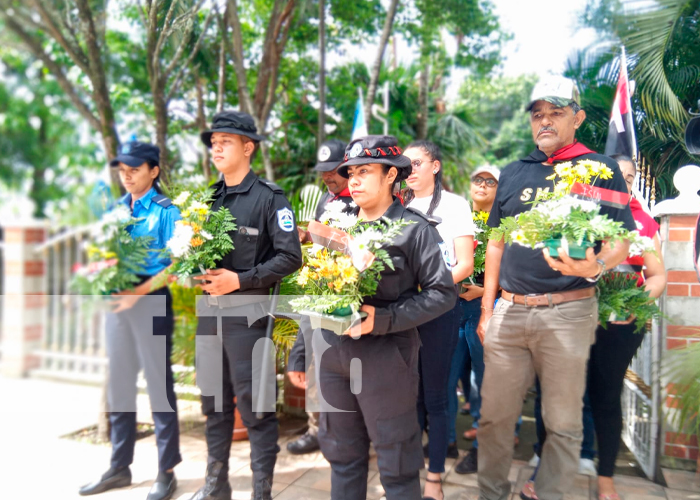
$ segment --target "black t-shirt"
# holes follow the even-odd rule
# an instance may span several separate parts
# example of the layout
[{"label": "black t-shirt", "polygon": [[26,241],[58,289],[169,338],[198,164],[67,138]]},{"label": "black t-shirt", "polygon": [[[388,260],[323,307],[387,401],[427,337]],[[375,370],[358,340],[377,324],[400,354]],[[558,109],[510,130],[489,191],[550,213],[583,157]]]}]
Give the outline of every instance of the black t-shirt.
[{"label": "black t-shirt", "polygon": [[[533,249],[517,244],[506,244],[504,250],[500,266],[499,283],[504,290],[519,294],[538,294],[587,288],[596,285],[583,278],[565,276],[551,268],[545,260],[541,249]],[[528,157],[510,164],[502,170],[492,210],[488,220],[488,226],[497,227],[501,219],[530,210],[538,190],[553,190],[554,181],[545,179],[553,173],[553,166],[542,164],[543,153],[537,150]],[[596,153],[590,153],[571,159],[572,163],[586,159],[606,164],[613,172],[613,178],[609,180],[598,180],[594,185],[603,188],[627,193],[626,184],[617,163],[610,158]],[[628,205],[621,209],[602,205],[601,212],[614,220],[623,222],[626,229],[633,230],[637,228]]]}]

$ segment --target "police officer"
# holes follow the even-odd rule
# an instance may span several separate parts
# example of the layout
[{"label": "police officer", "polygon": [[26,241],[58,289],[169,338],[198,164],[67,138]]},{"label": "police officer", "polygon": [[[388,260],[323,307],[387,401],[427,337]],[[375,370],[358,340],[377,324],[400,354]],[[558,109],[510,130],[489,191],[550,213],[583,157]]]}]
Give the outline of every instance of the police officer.
[{"label": "police officer", "polygon": [[[419,472],[424,463],[416,406],[418,387],[418,352],[420,343],[417,326],[436,318],[453,307],[457,297],[455,287],[439,246],[440,238],[435,228],[420,212],[405,208],[392,194],[394,186],[411,173],[411,162],[401,153],[393,136],[367,136],[351,142],[346,150],[345,161],[339,168],[339,175],[349,178],[349,189],[357,207],[354,212],[369,225],[382,218],[410,221],[392,243],[385,245],[395,268],[383,271],[375,296],[365,297],[361,310],[367,313],[358,338],[320,330],[323,340],[331,346],[316,361],[321,397],[331,406],[321,406],[319,437],[322,452],[331,465],[332,500],[366,498],[370,442],[375,446],[380,477],[388,500],[416,500],[421,498]],[[355,358],[360,359],[362,370],[361,391],[352,391],[350,385],[350,368]],[[296,367],[296,359],[290,359],[290,366]],[[331,407],[342,412],[330,412]]]},{"label": "police officer", "polygon": [[[202,396],[203,413],[207,416],[206,429],[208,460],[206,483],[192,498],[196,500],[231,500],[231,489],[228,479],[228,463],[234,423],[234,398],[248,432],[251,445],[251,467],[253,474],[253,500],[270,500],[274,466],[278,450],[278,422],[274,412],[265,413],[263,419],[257,419],[252,409],[252,352],[256,341],[265,336],[265,320],[259,320],[249,326],[247,316],[233,316],[231,310],[243,302],[267,301],[271,286],[300,267],[302,261],[300,244],[292,210],[281,188],[256,176],[250,168],[251,159],[262,136],[258,135],[252,116],[242,112],[226,111],[215,114],[211,130],[201,133],[201,140],[210,148],[214,164],[224,178],[212,186],[215,191],[212,209],[227,207],[235,219],[237,230],[231,233],[235,249],[223,257],[217,268],[200,277],[201,287],[208,295],[198,304],[199,318],[197,335],[215,335],[219,318],[222,325],[223,359],[223,411],[216,411],[215,396]],[[200,306],[210,310],[203,314]]]},{"label": "police officer", "polygon": [[[148,236],[153,238],[149,246],[154,250],[144,263],[140,283],[134,289],[122,291],[113,295],[114,310],[106,316],[106,343],[109,362],[108,397],[110,412],[112,453],[110,469],[96,481],[79,489],[79,495],[91,495],[131,484],[131,473],[129,467],[133,460],[136,437],[136,384],[138,372],[144,370],[154,421],[159,460],[159,474],[148,495],[148,500],[165,500],[171,498],[177,485],[173,469],[181,460],[179,449],[179,427],[171,366],[172,336],[174,325],[171,295],[163,280],[153,278],[170,265],[170,259],[161,252],[173,233],[176,221],[180,219],[180,212],[159,190],[159,148],[152,144],[134,141],[124,144],[119,155],[110,162],[111,167],[118,167],[120,179],[127,193],[117,202],[128,207],[134,217],[142,220],[131,227],[130,232],[135,237]],[[154,309],[164,303],[149,297],[164,297],[165,316],[154,315]]]},{"label": "police officer", "polygon": [[[329,202],[336,201],[341,201],[347,205],[343,212],[348,212],[352,210],[352,199],[349,192],[347,179],[338,174],[338,167],[344,160],[346,144],[339,140],[333,139],[323,143],[318,151],[317,157],[318,161],[314,168],[321,176],[327,190],[320,199],[315,214],[315,219],[319,221]],[[307,412],[308,416],[308,431],[297,439],[287,444],[287,450],[293,454],[304,454],[313,452],[319,449],[317,436],[319,412]],[[300,366],[299,371],[292,371],[290,375],[298,377],[291,383],[301,387],[305,386],[305,380],[301,380],[299,373],[304,373],[305,361],[303,352],[298,351],[302,345],[296,347]],[[299,227],[300,241],[303,243],[312,241],[309,233]]]}]

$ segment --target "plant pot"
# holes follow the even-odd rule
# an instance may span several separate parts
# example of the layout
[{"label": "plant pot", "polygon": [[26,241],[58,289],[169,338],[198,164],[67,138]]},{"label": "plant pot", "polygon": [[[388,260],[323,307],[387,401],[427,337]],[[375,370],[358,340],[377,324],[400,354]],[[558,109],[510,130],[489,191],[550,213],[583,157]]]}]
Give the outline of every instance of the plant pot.
[{"label": "plant pot", "polygon": [[[595,244],[585,241],[580,245],[573,243],[568,243],[568,254],[571,259],[582,260],[586,258],[586,252],[587,248],[593,247]],[[549,251],[550,256],[553,258],[559,258],[558,249],[561,248],[561,237],[556,239],[548,239],[543,242],[545,246]]]},{"label": "plant pot", "polygon": [[362,320],[368,314],[363,312],[347,315],[328,314],[318,313],[311,311],[301,311],[301,314],[308,316],[313,329],[321,328],[332,332],[341,335],[353,324]]},{"label": "plant pot", "polygon": [[629,319],[629,315],[628,315],[624,317],[618,317],[615,313],[611,313],[608,319],[609,322],[622,321],[626,321]]},{"label": "plant pot", "polygon": [[[243,422],[239,411],[236,406],[234,414],[234,428],[232,437],[232,441],[240,441],[248,439],[248,431]],[[234,396],[234,404],[236,403],[236,399]]]}]

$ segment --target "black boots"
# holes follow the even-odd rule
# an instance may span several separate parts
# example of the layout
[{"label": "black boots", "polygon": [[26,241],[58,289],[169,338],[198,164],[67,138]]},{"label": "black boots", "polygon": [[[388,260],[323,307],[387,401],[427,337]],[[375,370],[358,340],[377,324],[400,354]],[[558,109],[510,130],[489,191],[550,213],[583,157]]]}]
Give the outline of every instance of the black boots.
[{"label": "black boots", "polygon": [[251,495],[251,500],[272,500],[272,496],[271,492],[272,488],[272,476],[262,476],[257,478],[253,477],[253,491]]},{"label": "black boots", "polygon": [[198,490],[190,500],[231,500],[231,487],[228,478],[228,466],[223,463],[218,461],[212,463],[207,466],[207,471],[204,486]]},{"label": "black boots", "polygon": [[173,495],[177,487],[177,481],[173,472],[168,473],[166,472],[159,472],[158,476],[147,496],[147,500],[169,500]]},{"label": "black boots", "polygon": [[82,496],[92,495],[102,493],[109,490],[129,486],[131,483],[131,473],[129,467],[123,467],[119,468],[110,468],[107,472],[102,475],[100,479],[84,486],[80,488],[79,493]]},{"label": "black boots", "polygon": [[314,452],[320,449],[319,443],[317,437],[312,435],[307,432],[303,435],[294,441],[289,442],[287,445],[287,450],[291,453],[295,455],[304,454]]}]

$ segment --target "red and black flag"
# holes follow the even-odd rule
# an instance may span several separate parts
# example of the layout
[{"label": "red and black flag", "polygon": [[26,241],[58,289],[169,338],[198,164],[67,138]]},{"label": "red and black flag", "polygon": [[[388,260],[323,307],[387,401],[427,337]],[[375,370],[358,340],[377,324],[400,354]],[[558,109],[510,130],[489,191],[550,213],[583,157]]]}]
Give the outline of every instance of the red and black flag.
[{"label": "red and black flag", "polygon": [[608,156],[615,154],[623,154],[633,158],[637,158],[637,152],[636,135],[634,129],[634,123],[630,97],[631,95],[626,62],[625,52],[623,47],[620,64],[621,62],[621,66],[615,99],[613,106],[605,150],[605,155]]}]

